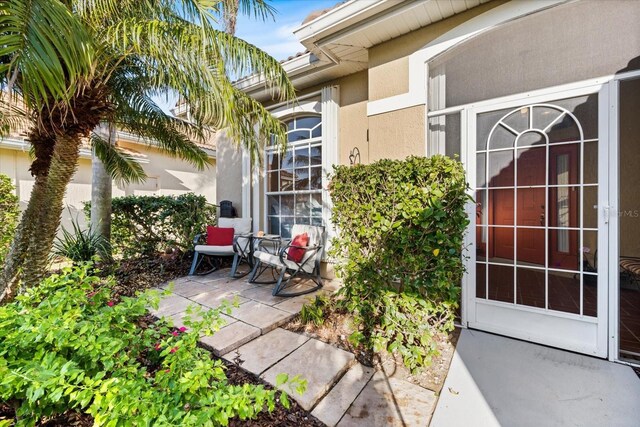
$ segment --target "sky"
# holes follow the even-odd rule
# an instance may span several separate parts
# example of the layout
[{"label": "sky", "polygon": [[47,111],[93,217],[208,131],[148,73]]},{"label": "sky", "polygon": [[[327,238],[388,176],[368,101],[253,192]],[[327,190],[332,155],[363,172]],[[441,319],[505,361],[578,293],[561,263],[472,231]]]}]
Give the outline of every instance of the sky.
[{"label": "sky", "polygon": [[304,47],[299,43],[293,34],[293,30],[298,27],[310,12],[321,9],[325,9],[337,4],[339,0],[274,0],[269,3],[277,10],[275,21],[260,22],[243,16],[239,17],[235,35],[259,47],[277,59],[282,60],[300,51],[304,51]]},{"label": "sky", "polygon": [[[329,8],[336,4],[341,0],[272,0],[268,2],[276,9],[274,18],[267,21],[261,21],[245,16],[239,16],[236,27],[236,36],[241,38],[257,46],[278,60],[282,60],[297,53],[305,50],[304,46],[298,42],[293,32],[312,11]],[[155,98],[159,105],[167,112],[174,106],[177,99],[173,96]]]}]

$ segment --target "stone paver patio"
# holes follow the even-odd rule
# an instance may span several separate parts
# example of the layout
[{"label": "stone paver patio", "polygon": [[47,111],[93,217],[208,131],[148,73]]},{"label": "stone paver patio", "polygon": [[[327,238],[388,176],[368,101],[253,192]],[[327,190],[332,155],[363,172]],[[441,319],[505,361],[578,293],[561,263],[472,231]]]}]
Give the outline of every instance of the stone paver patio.
[{"label": "stone paver patio", "polygon": [[221,315],[226,324],[212,336],[202,336],[200,342],[215,354],[231,361],[240,361],[242,367],[275,386],[277,374],[286,373],[291,377],[298,375],[308,381],[307,391],[301,396],[286,390],[305,409],[311,411],[314,416],[329,426],[428,426],[437,398],[433,392],[398,378],[389,377],[383,372],[377,372],[358,363],[353,354],[313,338],[279,328],[299,313],[303,305],[319,292],[331,292],[337,290],[338,282],[325,280],[323,289],[311,294],[290,298],[275,297],[271,295],[273,285],[250,284],[246,278],[238,279],[228,278],[229,270],[224,269],[205,276],[186,276],[161,286],[162,289],[170,289],[172,293],[162,298],[158,310],[151,310],[153,314],[170,319],[176,327],[182,326],[188,305],[200,305],[205,309],[219,307],[224,300],[237,303],[229,315]]}]

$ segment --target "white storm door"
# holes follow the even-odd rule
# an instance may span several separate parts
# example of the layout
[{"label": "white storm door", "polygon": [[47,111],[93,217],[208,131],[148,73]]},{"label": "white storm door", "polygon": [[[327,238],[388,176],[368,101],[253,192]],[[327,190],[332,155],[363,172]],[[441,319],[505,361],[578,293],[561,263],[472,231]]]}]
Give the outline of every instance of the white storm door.
[{"label": "white storm door", "polygon": [[570,90],[514,96],[497,103],[487,103],[467,109],[467,134],[466,163],[476,204],[468,238],[470,247],[465,288],[466,318],[469,327],[600,357],[607,357],[608,205],[608,85],[595,85]]}]

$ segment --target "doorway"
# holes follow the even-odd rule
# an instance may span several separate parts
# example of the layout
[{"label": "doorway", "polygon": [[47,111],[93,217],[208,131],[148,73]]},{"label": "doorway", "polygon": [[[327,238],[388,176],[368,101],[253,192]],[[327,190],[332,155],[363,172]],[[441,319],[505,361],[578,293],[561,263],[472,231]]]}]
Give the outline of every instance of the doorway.
[{"label": "doorway", "polygon": [[467,109],[467,165],[475,168],[475,177],[471,177],[476,199],[475,238],[470,279],[475,281],[474,292],[467,292],[468,326],[601,357],[607,356],[607,279],[606,270],[608,253],[597,248],[607,246],[608,227],[601,207],[607,205],[607,144],[599,143],[607,132],[602,116],[608,116],[608,109],[599,106],[607,97],[607,87],[597,85],[564,92],[510,99],[506,101]]}]

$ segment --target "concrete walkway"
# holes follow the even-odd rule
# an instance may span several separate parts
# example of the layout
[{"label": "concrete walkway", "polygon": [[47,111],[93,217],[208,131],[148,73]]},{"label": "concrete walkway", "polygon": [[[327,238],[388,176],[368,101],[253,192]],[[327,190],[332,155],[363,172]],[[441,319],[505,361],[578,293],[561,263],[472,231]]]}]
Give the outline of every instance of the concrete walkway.
[{"label": "concrete walkway", "polygon": [[590,357],[472,330],[462,330],[453,360],[431,423],[432,427],[480,426],[484,427],[503,426],[599,426],[640,426],[640,380],[630,367]]},{"label": "concrete walkway", "polygon": [[[274,385],[278,374],[285,373],[291,377],[298,375],[308,381],[307,391],[302,395],[289,393],[302,407],[329,426],[428,426],[436,401],[435,393],[395,377],[390,378],[383,372],[377,372],[358,363],[353,354],[310,337],[279,328],[300,312],[303,304],[314,296],[313,294],[290,298],[272,297],[273,285],[249,284],[246,279],[229,279],[227,269],[204,276],[188,276],[173,281],[172,294],[162,300],[158,310],[151,310],[156,316],[170,318],[176,326],[182,326],[182,320],[188,305],[199,304],[206,308],[217,308],[223,300],[236,300],[241,304],[228,315],[223,315],[226,325],[212,336],[203,336],[200,341],[215,354],[231,361],[240,361],[242,367]],[[335,291],[338,283],[326,280],[322,292]],[[170,287],[169,283],[160,288]]]}]

